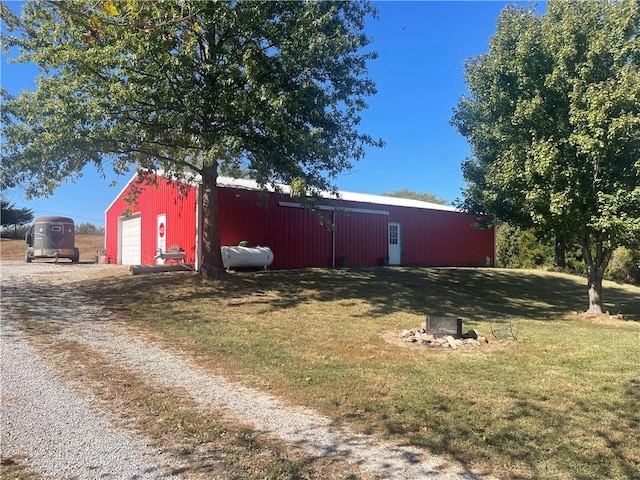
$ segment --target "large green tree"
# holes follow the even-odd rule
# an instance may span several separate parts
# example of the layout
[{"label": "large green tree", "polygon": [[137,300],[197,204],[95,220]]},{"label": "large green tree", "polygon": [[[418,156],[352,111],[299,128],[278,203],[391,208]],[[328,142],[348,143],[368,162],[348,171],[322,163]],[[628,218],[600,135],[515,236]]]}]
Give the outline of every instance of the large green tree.
[{"label": "large green tree", "polygon": [[382,143],[359,131],[359,115],[376,88],[367,75],[367,63],[376,53],[366,50],[370,40],[363,32],[365,19],[376,12],[370,4],[359,2],[280,1],[225,1],[169,0],[158,2],[143,0],[59,1],[27,0],[20,17],[14,17],[6,6],[1,7],[5,23],[13,31],[3,39],[5,47],[19,48],[19,61],[36,63],[41,70],[35,91],[25,91],[15,98],[3,92],[2,119],[6,144],[2,154],[2,176],[26,186],[29,195],[47,195],[64,180],[75,177],[88,164],[122,173],[134,168],[201,182],[203,214],[203,260],[201,273],[209,279],[222,274],[215,184],[219,169],[248,171],[262,186],[278,183],[305,185],[305,194],[335,189],[334,177],[364,155],[364,147]]},{"label": "large green tree", "polygon": [[588,274],[588,313],[602,313],[602,278],[613,251],[617,246],[631,243],[640,233],[640,4],[637,0],[603,1],[548,1],[546,12],[540,16],[526,8],[508,7],[501,13],[487,53],[465,62],[466,82],[469,94],[461,98],[452,121],[471,146],[472,154],[462,165],[466,183],[464,208],[477,213],[489,213],[495,218],[523,228],[533,228],[539,236],[554,237],[567,244],[580,243]]}]

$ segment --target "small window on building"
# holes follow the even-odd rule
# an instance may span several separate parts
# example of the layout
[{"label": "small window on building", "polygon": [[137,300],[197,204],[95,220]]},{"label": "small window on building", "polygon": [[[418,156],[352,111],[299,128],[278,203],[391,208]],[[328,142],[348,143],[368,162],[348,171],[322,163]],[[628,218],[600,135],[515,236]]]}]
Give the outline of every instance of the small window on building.
[{"label": "small window on building", "polygon": [[398,236],[399,238],[398,231],[398,225],[389,225],[389,244],[392,245],[398,245]]}]

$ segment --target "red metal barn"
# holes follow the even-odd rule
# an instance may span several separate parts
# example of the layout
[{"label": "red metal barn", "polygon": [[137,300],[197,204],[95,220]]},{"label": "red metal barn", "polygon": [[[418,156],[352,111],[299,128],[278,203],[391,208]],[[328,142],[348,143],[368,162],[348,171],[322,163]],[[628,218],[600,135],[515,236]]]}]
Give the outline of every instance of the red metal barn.
[{"label": "red metal barn", "polygon": [[[218,188],[221,244],[231,246],[246,241],[255,246],[269,246],[275,256],[270,268],[285,269],[310,267],[398,265],[413,266],[469,266],[492,265],[494,260],[494,229],[481,230],[474,227],[478,217],[458,212],[452,207],[405,199],[342,192],[340,199],[326,198],[318,202],[315,212],[302,207],[300,200],[283,193],[261,192],[255,182],[219,177]],[[147,186],[137,197],[136,203],[129,207],[125,200],[133,185],[131,181],[106,210],[106,248],[109,261],[114,263],[146,265],[156,263],[155,254],[177,244],[185,251],[187,262],[198,262],[198,234],[197,187],[158,177],[158,187]]]}]

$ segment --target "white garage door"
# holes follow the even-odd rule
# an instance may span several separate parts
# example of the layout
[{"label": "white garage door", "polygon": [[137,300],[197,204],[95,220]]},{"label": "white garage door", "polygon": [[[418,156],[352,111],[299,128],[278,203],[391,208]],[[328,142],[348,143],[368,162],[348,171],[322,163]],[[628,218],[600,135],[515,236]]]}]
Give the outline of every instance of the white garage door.
[{"label": "white garage door", "polygon": [[141,262],[141,216],[130,218],[122,221],[121,230],[121,263],[124,265],[139,265]]}]

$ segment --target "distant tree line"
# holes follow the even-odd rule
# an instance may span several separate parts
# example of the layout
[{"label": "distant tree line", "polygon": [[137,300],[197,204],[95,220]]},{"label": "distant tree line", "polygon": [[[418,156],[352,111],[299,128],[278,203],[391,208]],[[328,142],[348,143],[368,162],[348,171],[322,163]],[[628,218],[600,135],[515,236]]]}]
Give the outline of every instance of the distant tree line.
[{"label": "distant tree line", "polygon": [[85,223],[76,224],[76,234],[89,235],[105,235],[105,228],[102,226],[97,226],[88,222],[83,222]]},{"label": "distant tree line", "polygon": [[426,192],[416,192],[409,189],[401,189],[388,193],[382,193],[383,196],[388,196],[393,197],[410,199],[422,201],[432,203],[444,205],[448,204],[447,200],[430,193]]}]

